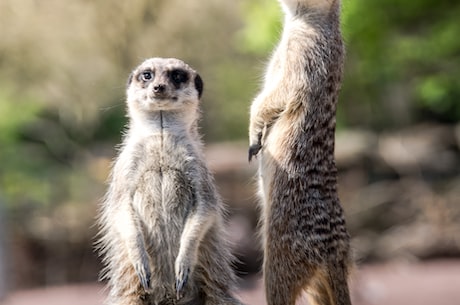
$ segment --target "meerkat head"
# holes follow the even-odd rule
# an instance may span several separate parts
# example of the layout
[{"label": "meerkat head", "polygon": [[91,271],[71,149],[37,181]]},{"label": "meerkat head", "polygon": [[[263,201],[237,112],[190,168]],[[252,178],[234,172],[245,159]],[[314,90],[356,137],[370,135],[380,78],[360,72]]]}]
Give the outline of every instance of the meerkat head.
[{"label": "meerkat head", "polygon": [[141,64],[130,74],[127,84],[127,102],[131,111],[152,112],[163,110],[169,110],[186,109],[190,106],[196,107],[201,97],[203,90],[203,83],[201,78],[197,72],[181,60],[172,58],[151,58],[146,60]]}]

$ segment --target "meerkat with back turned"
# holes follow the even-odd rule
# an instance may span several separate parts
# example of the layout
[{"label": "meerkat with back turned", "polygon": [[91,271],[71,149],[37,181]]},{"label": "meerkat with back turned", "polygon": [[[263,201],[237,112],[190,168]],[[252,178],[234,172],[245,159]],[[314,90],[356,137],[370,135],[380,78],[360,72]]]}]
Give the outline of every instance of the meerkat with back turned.
[{"label": "meerkat with back turned", "polygon": [[328,305],[351,305],[348,284],[348,276],[352,261],[350,252],[349,237],[337,192],[337,171],[334,157],[335,113],[341,81],[344,56],[344,49],[339,26],[340,0],[279,0],[285,13],[284,29],[281,40],[272,57],[266,73],[263,89],[251,105],[249,138],[250,136],[249,160],[260,152],[259,161],[259,191],[263,207],[262,224],[263,245],[265,254],[263,268],[267,305],[293,305],[302,293],[307,291],[311,304]]},{"label": "meerkat with back turned", "polygon": [[113,166],[110,185],[102,206],[100,218],[100,248],[105,265],[105,275],[110,289],[107,303],[112,305],[155,304],[241,304],[229,294],[235,279],[231,266],[232,258],[223,229],[223,217],[224,209],[202,155],[202,144],[198,133],[199,103],[203,88],[201,77],[185,63],[177,59],[152,58],[145,61],[132,72],[128,80],[127,101],[129,124],[120,153]]}]

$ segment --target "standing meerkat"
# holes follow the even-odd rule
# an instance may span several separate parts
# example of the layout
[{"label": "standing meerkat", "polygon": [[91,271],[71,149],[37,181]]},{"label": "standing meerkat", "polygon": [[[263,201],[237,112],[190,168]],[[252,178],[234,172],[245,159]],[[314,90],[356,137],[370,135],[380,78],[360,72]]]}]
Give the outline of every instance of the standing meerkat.
[{"label": "standing meerkat", "polygon": [[199,116],[199,103],[203,88],[202,80],[196,71],[178,59],[151,58],[145,61],[132,72],[128,80],[127,103],[129,122],[121,150],[112,170],[110,185],[101,209],[100,224],[100,249],[105,265],[105,275],[110,289],[107,303],[113,305],[152,304],[156,305],[183,304],[240,304],[230,293],[235,279],[231,265],[232,257],[223,228],[223,217],[224,209],[204,160],[197,124]]},{"label": "standing meerkat", "polygon": [[279,0],[285,13],[284,29],[281,40],[272,57],[267,70],[263,88],[251,105],[249,138],[250,136],[249,160],[260,152],[259,163],[259,191],[263,205],[262,222],[262,232],[265,257],[263,267],[266,295],[268,305],[289,305],[294,303],[304,291],[308,293],[311,304],[332,305],[351,305],[348,284],[348,274],[352,261],[350,253],[349,237],[337,192],[337,172],[334,156],[335,116],[344,60],[344,49],[339,26],[340,0]]}]

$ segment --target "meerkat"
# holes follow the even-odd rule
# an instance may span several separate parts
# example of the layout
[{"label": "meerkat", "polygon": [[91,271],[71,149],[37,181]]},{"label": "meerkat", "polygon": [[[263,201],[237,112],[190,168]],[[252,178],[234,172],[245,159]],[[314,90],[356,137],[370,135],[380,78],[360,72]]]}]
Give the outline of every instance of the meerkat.
[{"label": "meerkat", "polygon": [[258,154],[259,168],[259,192],[262,204],[262,235],[264,251],[263,273],[266,296],[268,305],[293,305],[305,291],[311,304],[332,305],[351,305],[348,284],[348,275],[352,264],[349,236],[337,192],[337,170],[334,157],[335,117],[337,100],[341,84],[344,55],[344,48],[339,26],[340,0],[279,0],[285,14],[282,36],[268,66],[263,87],[251,105],[249,135],[250,140],[249,161]]},{"label": "meerkat", "polygon": [[100,249],[105,265],[104,277],[108,280],[109,293],[107,304],[115,305],[156,304],[242,304],[230,294],[236,278],[231,267],[233,258],[224,231],[224,206],[216,190],[212,176],[206,166],[202,151],[202,144],[198,130],[199,104],[203,89],[203,83],[199,74],[183,61],[176,59],[152,58],[145,61],[132,72],[128,80],[126,101],[129,122],[120,152],[113,166],[109,187],[102,205],[99,219],[100,231]]}]

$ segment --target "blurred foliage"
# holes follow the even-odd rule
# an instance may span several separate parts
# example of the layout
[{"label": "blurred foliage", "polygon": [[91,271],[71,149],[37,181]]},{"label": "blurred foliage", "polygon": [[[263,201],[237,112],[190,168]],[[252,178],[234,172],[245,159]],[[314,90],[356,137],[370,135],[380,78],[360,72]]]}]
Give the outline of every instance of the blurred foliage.
[{"label": "blurred foliage", "polygon": [[460,3],[444,0],[416,0],[412,1],[394,0],[378,1],[348,0],[344,2],[343,17],[343,29],[348,51],[344,85],[341,103],[342,118],[349,124],[363,124],[379,128],[392,128],[419,121],[432,120],[444,122],[457,122],[460,117],[460,105],[458,101],[460,97],[460,42],[457,37],[460,30],[458,19],[460,12]]},{"label": "blurred foliage", "polygon": [[0,156],[0,160],[2,164],[1,170],[0,183],[2,186],[2,191],[6,192],[14,202],[20,202],[27,190],[28,195],[34,198],[45,199],[47,193],[46,188],[41,187],[41,178],[34,174],[47,162],[40,158],[29,159],[28,153],[30,146],[22,142],[21,128],[26,124],[33,120],[35,116],[40,109],[40,104],[24,95],[22,100],[14,100],[11,89],[0,87],[0,111],[1,115],[0,126],[0,141],[1,145]]},{"label": "blurred foliage", "polygon": [[[210,0],[171,1],[159,0],[135,0],[126,2],[75,0],[70,2],[55,0],[40,1],[28,0],[1,0],[0,5],[0,160],[0,190],[10,207],[33,206],[51,206],[65,202],[95,202],[98,197],[91,193],[95,185],[102,185],[107,174],[107,165],[94,174],[98,158],[112,157],[115,153],[113,146],[120,142],[122,129],[126,122],[124,100],[124,86],[130,71],[145,58],[156,56],[181,58],[197,69],[205,81],[202,130],[206,141],[246,140],[249,106],[259,87],[265,64],[281,33],[282,13],[276,0],[240,0],[232,1]],[[348,50],[345,78],[338,116],[339,126],[358,125],[375,128],[391,128],[421,120],[457,121],[460,116],[460,41],[457,37],[460,30],[460,3],[443,0],[383,1],[343,0],[343,30]]]},{"label": "blurred foliage", "polygon": [[245,26],[237,35],[237,47],[243,51],[264,55],[275,47],[282,30],[282,12],[277,1],[269,0],[254,0],[252,1],[246,1],[241,4],[241,10],[246,22]]}]

